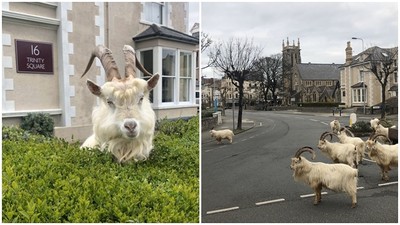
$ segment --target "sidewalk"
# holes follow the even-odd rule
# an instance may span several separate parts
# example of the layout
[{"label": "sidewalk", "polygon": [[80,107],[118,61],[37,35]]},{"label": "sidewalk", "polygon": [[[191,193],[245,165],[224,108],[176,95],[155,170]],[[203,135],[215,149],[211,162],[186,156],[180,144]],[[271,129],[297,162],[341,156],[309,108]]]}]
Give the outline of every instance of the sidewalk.
[{"label": "sidewalk", "polygon": [[[246,131],[253,128],[255,126],[254,121],[243,118],[242,121],[242,130],[238,131],[237,129],[236,131],[237,123],[237,115],[235,115],[235,131],[233,128],[233,120],[231,112],[226,114],[228,115],[222,116],[222,123],[214,127],[215,130],[227,129],[234,130],[235,135]],[[211,138],[211,136],[208,130],[201,132],[201,143],[207,143],[213,141],[215,141],[215,138]]]},{"label": "sidewalk", "polygon": [[[284,111],[269,111],[272,112],[278,112],[282,114],[302,115],[315,116],[319,116],[328,117],[333,120],[337,118],[350,118],[350,114],[354,112],[350,110],[344,110],[340,117],[339,113],[335,113],[335,115],[332,113],[305,112],[302,112],[291,110]],[[213,128],[216,130],[227,129],[233,130],[232,112],[227,111],[225,116],[222,116],[222,124],[217,125]],[[253,128],[256,125],[254,121],[244,118],[243,117],[242,124],[242,131],[234,131],[235,135]],[[377,114],[371,115],[369,114],[365,115],[361,114],[357,114],[357,121],[365,121],[369,122],[371,119],[381,117]],[[201,132],[201,143],[207,143],[216,140],[210,136],[209,130]],[[393,115],[387,115],[387,120],[394,124],[398,127],[398,115],[397,114]],[[237,115],[235,115],[235,130],[237,125]]]}]

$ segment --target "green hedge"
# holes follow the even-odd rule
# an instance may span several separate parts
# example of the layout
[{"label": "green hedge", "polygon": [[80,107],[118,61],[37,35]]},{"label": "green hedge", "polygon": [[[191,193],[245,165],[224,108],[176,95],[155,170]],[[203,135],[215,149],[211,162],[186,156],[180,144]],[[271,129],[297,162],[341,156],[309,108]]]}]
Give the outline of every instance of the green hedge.
[{"label": "green hedge", "polygon": [[97,150],[81,150],[78,143],[70,144],[63,140],[30,134],[20,129],[3,127],[2,206],[2,222],[34,222],[51,223],[71,222],[76,223],[85,222],[89,223],[96,222],[165,222],[174,223],[199,222],[199,139],[198,116],[188,121],[162,122],[161,126],[174,132],[166,132],[162,128],[157,131],[154,143],[155,147],[147,161],[125,165],[121,165],[114,163],[111,155]]}]

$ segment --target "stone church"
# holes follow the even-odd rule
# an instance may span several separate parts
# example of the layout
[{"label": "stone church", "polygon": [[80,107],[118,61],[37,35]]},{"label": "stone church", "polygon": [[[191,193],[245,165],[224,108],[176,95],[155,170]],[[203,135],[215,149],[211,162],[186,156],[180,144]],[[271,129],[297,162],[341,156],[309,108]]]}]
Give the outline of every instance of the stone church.
[{"label": "stone church", "polygon": [[334,102],[340,102],[340,72],[339,68],[341,64],[301,63],[300,44],[299,38],[296,46],[294,40],[292,45],[289,44],[289,39],[286,40],[286,46],[284,40],[282,43],[283,79],[283,93],[284,91],[283,102],[284,105],[292,105],[300,103]]}]

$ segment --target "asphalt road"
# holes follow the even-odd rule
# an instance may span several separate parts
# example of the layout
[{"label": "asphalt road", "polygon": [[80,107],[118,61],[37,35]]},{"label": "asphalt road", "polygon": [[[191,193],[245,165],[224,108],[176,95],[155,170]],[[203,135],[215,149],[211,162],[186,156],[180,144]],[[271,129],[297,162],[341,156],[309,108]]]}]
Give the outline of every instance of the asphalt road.
[{"label": "asphalt road", "polygon": [[[344,193],[336,193],[329,190],[322,190],[327,193],[322,196],[322,202],[317,206],[312,205],[313,197],[307,196],[313,193],[311,188],[303,184],[294,181],[290,167],[290,159],[300,147],[309,146],[316,150],[317,156],[315,160],[330,163],[329,159],[322,155],[317,148],[317,143],[322,132],[329,130],[329,123],[332,119],[331,117],[277,112],[253,112],[245,111],[243,117],[255,121],[255,127],[243,133],[236,135],[232,144],[225,142],[219,146],[215,141],[202,143],[201,206],[202,222],[316,222],[329,222],[333,223],[342,222],[387,222],[398,223],[398,175],[397,168],[389,172],[390,181],[395,183],[386,183],[380,180],[380,171],[377,165],[369,161],[364,161],[363,165],[359,165],[358,198],[358,207],[351,210],[351,198]],[[342,124],[346,124],[349,118],[340,118]],[[303,154],[310,159],[309,155]]]}]

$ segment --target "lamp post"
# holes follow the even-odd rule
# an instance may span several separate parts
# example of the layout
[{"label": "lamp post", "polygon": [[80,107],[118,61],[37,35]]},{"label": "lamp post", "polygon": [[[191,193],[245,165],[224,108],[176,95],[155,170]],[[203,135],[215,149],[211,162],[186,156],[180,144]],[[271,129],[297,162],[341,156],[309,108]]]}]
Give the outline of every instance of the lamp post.
[{"label": "lamp post", "polygon": [[[365,115],[366,113],[366,101],[365,103],[366,96],[365,79],[364,73],[363,72],[365,71],[360,71],[361,79],[362,77],[363,87],[363,111]],[[364,40],[361,38],[356,37],[352,37],[353,40],[361,40],[362,42],[362,53],[364,50]]]},{"label": "lamp post", "polygon": [[362,51],[364,51],[364,42],[362,38],[354,37],[351,38],[354,40],[361,40],[362,42]]}]

